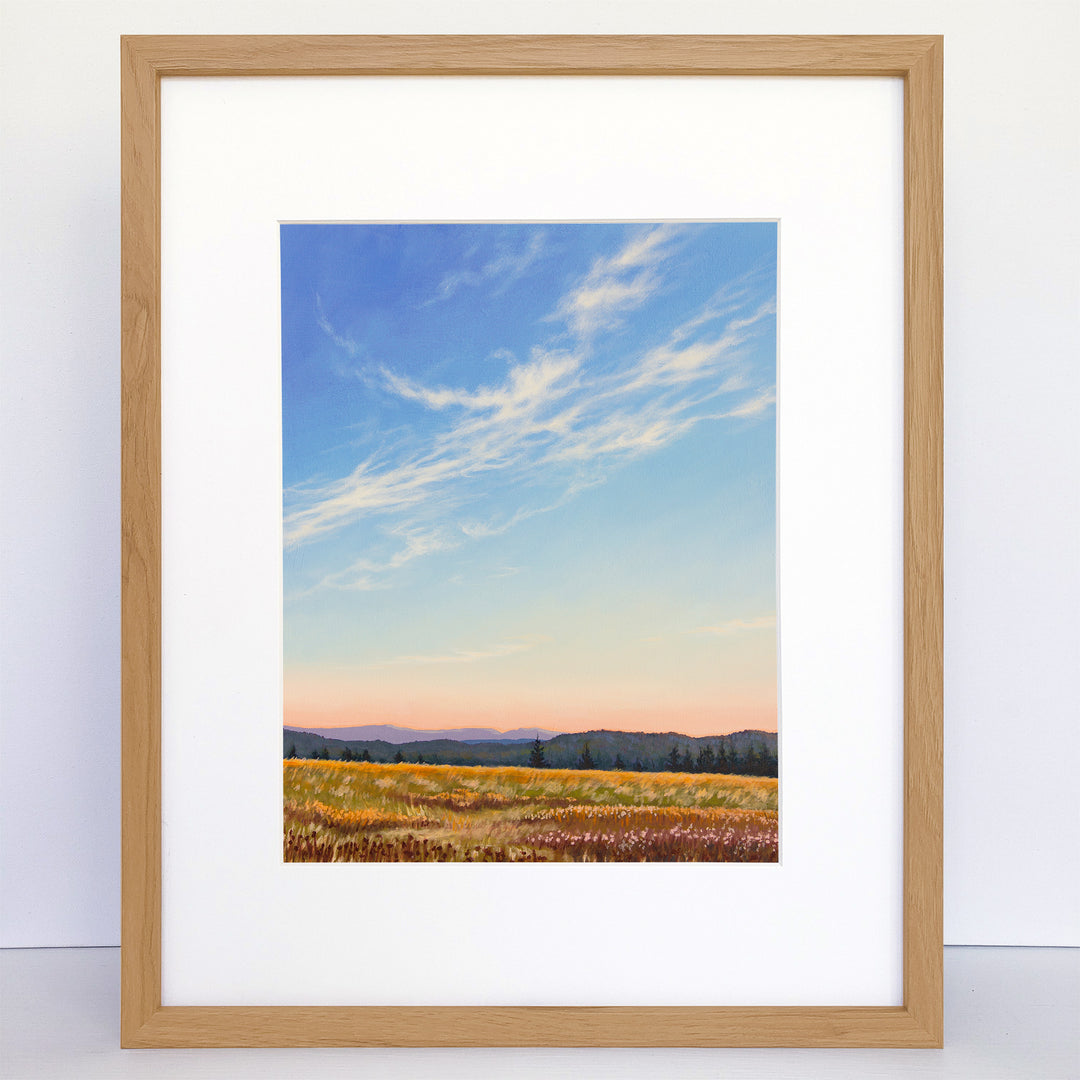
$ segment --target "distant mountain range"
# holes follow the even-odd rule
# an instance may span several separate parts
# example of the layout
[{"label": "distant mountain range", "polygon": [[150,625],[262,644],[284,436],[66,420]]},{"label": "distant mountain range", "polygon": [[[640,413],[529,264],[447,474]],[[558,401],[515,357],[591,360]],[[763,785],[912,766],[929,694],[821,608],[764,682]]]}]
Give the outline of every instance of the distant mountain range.
[{"label": "distant mountain range", "polygon": [[538,736],[542,739],[549,739],[562,733],[553,730],[538,728],[518,728],[503,732],[491,728],[413,729],[392,725],[366,725],[351,727],[327,728],[310,728],[286,727],[285,731],[307,732],[328,739],[343,741],[382,741],[395,745],[444,739],[467,743],[490,742],[531,742]]},{"label": "distant mountain range", "polygon": [[[614,769],[618,758],[623,768],[647,771],[670,771],[673,752],[680,763],[676,771],[714,771],[775,776],[777,772],[777,733],[748,729],[722,736],[693,737],[674,732],[652,733],[599,730],[576,733],[556,733],[539,729],[547,767],[570,768],[579,767],[586,744],[595,768]],[[285,728],[283,732],[283,754],[300,758],[327,757],[334,760],[359,758],[363,755],[376,762],[408,761],[450,765],[527,765],[536,728],[497,733],[497,739],[485,741],[468,738],[427,738],[396,742],[385,739],[328,738],[319,732]],[[343,732],[382,730],[376,727],[321,730]],[[485,729],[452,729],[468,736]],[[392,733],[409,730],[389,726]],[[519,738],[522,731],[529,732],[529,738]],[[409,731],[410,735],[427,733]]]}]

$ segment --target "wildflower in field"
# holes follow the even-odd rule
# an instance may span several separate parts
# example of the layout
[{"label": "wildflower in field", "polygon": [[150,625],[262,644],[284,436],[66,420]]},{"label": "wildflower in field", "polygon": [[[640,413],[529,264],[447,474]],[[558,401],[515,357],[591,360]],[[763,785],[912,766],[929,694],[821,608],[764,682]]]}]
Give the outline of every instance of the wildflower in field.
[{"label": "wildflower in field", "polygon": [[289,759],[284,764],[286,861],[474,861],[777,861],[776,779],[682,774],[603,773],[599,771],[313,761]]}]

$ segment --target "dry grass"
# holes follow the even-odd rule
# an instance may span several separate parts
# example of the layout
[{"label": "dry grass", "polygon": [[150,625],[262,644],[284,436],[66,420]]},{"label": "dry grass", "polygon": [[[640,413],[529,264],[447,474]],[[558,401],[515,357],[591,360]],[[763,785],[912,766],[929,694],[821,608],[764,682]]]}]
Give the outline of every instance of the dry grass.
[{"label": "dry grass", "polygon": [[285,760],[285,861],[777,861],[777,783],[776,779],[704,774],[650,773],[569,770]]},{"label": "dry grass", "polygon": [[528,845],[590,861],[705,861],[774,862],[777,858],[777,817],[775,811],[737,811],[718,809],[655,807],[576,807],[568,811],[555,811],[535,816],[541,827],[522,838]]}]

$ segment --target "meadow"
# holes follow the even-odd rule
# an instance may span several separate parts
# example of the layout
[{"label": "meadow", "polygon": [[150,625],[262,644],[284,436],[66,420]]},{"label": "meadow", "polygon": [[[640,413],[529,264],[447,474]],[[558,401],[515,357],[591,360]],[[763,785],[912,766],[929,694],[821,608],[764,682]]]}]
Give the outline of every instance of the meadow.
[{"label": "meadow", "polygon": [[377,763],[288,759],[284,760],[284,857],[287,862],[373,861],[562,862],[659,861],[776,862],[778,853],[776,778],[704,774]]}]

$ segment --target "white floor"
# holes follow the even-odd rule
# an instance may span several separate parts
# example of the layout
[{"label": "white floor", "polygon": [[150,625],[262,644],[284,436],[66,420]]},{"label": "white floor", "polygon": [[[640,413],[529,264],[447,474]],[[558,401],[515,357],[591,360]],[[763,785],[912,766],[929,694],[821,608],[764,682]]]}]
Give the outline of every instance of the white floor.
[{"label": "white floor", "polygon": [[970,1080],[1075,1080],[1080,1077],[1080,949],[950,948],[946,950],[946,1048],[942,1051],[705,1050],[369,1050],[123,1051],[118,1049],[119,949],[92,949],[4,950],[0,955],[0,1035],[0,1075],[6,1080],[121,1078],[308,1080],[331,1077],[474,1080],[490,1077],[679,1080],[683,1078],[751,1078],[758,1080],[912,1077],[966,1078]]}]

